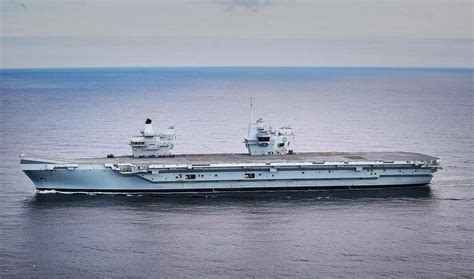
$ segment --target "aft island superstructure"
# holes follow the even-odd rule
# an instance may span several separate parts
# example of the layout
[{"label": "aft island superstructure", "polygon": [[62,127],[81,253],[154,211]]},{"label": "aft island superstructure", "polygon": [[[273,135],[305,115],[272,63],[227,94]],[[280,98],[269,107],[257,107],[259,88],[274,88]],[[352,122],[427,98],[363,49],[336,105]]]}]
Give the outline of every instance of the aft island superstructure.
[{"label": "aft island superstructure", "polygon": [[130,143],[134,156],[124,156],[101,158],[60,159],[28,154],[21,155],[20,165],[25,174],[34,182],[36,189],[43,190],[86,192],[155,192],[164,193],[253,191],[301,190],[375,188],[417,186],[424,186],[428,185],[439,166],[438,158],[418,153],[398,152],[293,152],[294,134],[290,126],[273,129],[260,118],[255,122],[251,122],[244,141],[248,154],[187,154],[175,155],[171,153],[174,146],[175,130],[171,127],[161,133],[155,133],[150,119],[146,120],[145,127],[138,136],[132,136]]}]

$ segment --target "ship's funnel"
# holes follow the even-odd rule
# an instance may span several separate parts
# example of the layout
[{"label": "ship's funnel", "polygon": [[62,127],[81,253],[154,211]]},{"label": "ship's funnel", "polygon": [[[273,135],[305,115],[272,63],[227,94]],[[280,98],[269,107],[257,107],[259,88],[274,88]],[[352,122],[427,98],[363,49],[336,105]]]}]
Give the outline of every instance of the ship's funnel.
[{"label": "ship's funnel", "polygon": [[152,121],[151,119],[147,119],[145,123],[145,127],[143,133],[144,136],[155,136],[154,130],[152,125]]}]

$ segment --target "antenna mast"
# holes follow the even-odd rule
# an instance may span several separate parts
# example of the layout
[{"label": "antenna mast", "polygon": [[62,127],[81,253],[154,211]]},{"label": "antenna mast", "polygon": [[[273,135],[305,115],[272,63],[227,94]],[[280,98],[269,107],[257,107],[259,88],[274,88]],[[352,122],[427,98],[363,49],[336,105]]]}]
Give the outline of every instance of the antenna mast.
[{"label": "antenna mast", "polygon": [[253,97],[250,97],[250,123],[253,123]]}]

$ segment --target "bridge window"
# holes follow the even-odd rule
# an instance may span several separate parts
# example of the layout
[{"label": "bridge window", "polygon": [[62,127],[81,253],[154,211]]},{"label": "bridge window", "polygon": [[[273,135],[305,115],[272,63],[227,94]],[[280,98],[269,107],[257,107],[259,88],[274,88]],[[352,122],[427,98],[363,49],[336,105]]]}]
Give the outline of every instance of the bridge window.
[{"label": "bridge window", "polygon": [[248,179],[255,178],[255,173],[245,173],[245,178],[250,178]]},{"label": "bridge window", "polygon": [[186,177],[184,178],[189,179],[196,179],[196,175],[194,174],[188,174],[184,176]]},{"label": "bridge window", "polygon": [[258,137],[258,140],[262,142],[266,142],[270,141],[270,137]]},{"label": "bridge window", "polygon": [[278,147],[284,147],[284,143],[280,143],[279,142]]}]

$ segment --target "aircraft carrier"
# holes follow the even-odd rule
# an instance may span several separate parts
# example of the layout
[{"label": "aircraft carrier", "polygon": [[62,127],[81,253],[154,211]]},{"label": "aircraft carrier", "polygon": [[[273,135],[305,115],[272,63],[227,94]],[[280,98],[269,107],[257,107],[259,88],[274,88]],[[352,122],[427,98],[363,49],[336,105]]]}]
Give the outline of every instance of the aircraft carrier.
[{"label": "aircraft carrier", "polygon": [[260,118],[249,123],[248,133],[244,141],[248,154],[172,154],[175,136],[174,126],[160,133],[155,133],[150,119],[146,120],[144,130],[129,140],[133,155],[102,158],[61,159],[38,155],[24,154],[20,155],[20,166],[23,171],[34,183],[37,191],[52,190],[63,192],[129,192],[136,193],[145,192],[168,193],[219,192],[232,191],[263,191],[376,188],[428,186],[439,167],[439,158],[417,153],[401,152],[305,152],[301,153],[293,151],[294,134],[290,126],[273,129]]}]

